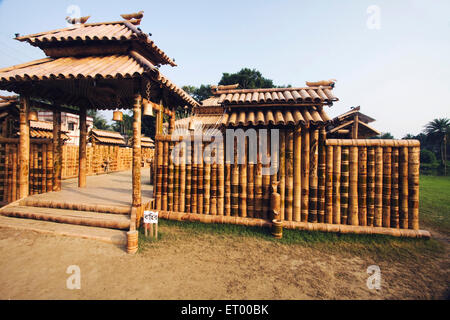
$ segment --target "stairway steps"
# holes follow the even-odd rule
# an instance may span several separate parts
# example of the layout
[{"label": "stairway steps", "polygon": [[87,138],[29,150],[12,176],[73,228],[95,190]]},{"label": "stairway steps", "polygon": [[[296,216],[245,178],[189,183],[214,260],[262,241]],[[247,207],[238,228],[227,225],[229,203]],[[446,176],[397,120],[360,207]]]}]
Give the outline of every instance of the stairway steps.
[{"label": "stairway steps", "polygon": [[0,210],[0,214],[4,216],[47,221],[52,222],[56,222],[63,224],[79,225],[114,229],[129,230],[130,224],[130,217],[125,215],[115,215],[97,212],[59,209],[43,207],[31,207],[18,205],[20,206],[14,206],[3,208],[5,209]]}]

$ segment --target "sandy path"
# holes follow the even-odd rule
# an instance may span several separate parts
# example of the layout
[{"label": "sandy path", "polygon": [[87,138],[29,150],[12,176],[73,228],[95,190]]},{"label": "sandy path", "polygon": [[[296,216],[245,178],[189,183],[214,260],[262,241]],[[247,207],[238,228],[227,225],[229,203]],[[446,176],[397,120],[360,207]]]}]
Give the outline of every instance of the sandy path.
[{"label": "sandy path", "polygon": [[[242,238],[239,243],[236,236],[230,237],[205,234],[188,236],[185,231],[172,226],[161,226],[161,232],[167,236],[138,255],[127,255],[122,249],[95,241],[53,236],[0,228],[0,299],[305,299],[418,299],[445,298],[447,294],[449,262],[447,254],[421,261],[414,259],[405,263],[385,260],[377,261],[369,256],[364,257],[342,253],[336,254],[297,245],[288,246],[253,238]],[[368,275],[365,270],[372,264],[378,264],[382,271],[382,290],[368,290],[366,283]],[[69,265],[78,265],[81,270],[81,290],[66,289],[66,270]]]}]

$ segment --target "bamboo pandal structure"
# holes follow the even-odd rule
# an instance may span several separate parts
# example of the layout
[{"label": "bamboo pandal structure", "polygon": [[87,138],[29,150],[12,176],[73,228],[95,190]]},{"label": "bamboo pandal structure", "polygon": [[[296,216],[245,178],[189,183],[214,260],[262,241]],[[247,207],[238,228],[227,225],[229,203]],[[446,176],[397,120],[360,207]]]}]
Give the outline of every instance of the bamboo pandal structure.
[{"label": "bamboo pandal structure", "polygon": [[[419,226],[418,213],[419,143],[414,140],[349,140],[327,139],[321,128],[297,127],[282,129],[278,149],[263,148],[259,141],[261,136],[257,134],[259,150],[267,150],[269,158],[275,151],[279,152],[278,174],[263,174],[263,168],[269,167],[260,156],[252,160],[249,153],[250,139],[246,136],[244,163],[238,163],[237,141],[223,141],[218,150],[219,157],[213,152],[211,158],[219,159],[217,163],[204,154],[200,164],[199,153],[204,151],[211,140],[203,138],[200,149],[196,151],[193,145],[187,142],[185,155],[186,165],[181,162],[178,174],[174,164],[174,179],[171,178],[171,167],[169,163],[168,176],[164,175],[164,166],[167,160],[161,155],[172,149],[169,145],[170,137],[157,135],[158,156],[155,165],[159,168],[156,181],[156,208],[176,220],[182,220],[269,226],[272,216],[267,208],[272,208],[271,195],[266,205],[266,188],[270,188],[276,181],[279,189],[279,215],[284,227],[293,229],[395,235],[416,237]],[[164,184],[175,199],[178,195],[180,204],[172,206],[172,210],[164,209],[160,194],[165,192]],[[225,159],[223,150],[228,143],[233,143],[233,159]],[[169,184],[174,184],[173,190]]]}]

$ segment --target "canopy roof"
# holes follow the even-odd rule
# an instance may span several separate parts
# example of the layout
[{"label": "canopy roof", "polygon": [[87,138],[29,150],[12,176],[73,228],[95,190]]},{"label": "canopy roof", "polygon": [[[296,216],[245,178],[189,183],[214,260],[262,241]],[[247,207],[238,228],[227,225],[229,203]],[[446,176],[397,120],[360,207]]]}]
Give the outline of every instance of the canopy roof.
[{"label": "canopy roof", "polygon": [[67,28],[18,37],[15,39],[27,42],[42,49],[49,57],[0,70],[0,89],[6,90],[28,95],[34,100],[53,105],[67,107],[76,112],[79,107],[83,106],[89,109],[132,109],[134,93],[140,92],[144,97],[159,103],[161,100],[166,107],[173,108],[180,106],[196,107],[198,103],[183,90],[172,82],[159,71],[158,66],[162,64],[176,65],[170,58],[150,40],[149,36],[133,25],[131,21],[120,21],[77,25]]},{"label": "canopy roof", "polygon": [[360,106],[359,106],[355,108],[354,108],[349,111],[342,114],[334,118],[333,121],[338,123],[342,123],[351,119],[355,118],[356,115],[358,115],[359,120],[367,124],[375,121],[376,120],[360,112]]},{"label": "canopy roof", "polygon": [[101,144],[123,145],[125,145],[125,140],[123,136],[119,133],[114,131],[110,131],[97,129],[92,129],[89,134],[89,138],[88,139],[92,142],[94,141]]}]

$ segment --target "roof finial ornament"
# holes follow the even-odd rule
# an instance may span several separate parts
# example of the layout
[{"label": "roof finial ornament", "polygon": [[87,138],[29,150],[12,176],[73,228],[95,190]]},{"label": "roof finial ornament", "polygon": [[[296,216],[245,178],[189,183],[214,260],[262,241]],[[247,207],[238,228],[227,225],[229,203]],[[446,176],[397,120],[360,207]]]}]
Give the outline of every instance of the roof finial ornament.
[{"label": "roof finial ornament", "polygon": [[67,15],[66,20],[69,24],[82,24],[86,23],[90,16],[81,17],[77,18],[72,18],[68,16]]},{"label": "roof finial ornament", "polygon": [[140,20],[142,19],[144,15],[144,11],[142,10],[136,13],[126,14],[122,14],[120,15],[122,18],[131,22],[134,24],[138,25],[140,24]]},{"label": "roof finial ornament", "polygon": [[334,88],[336,80],[337,79],[331,79],[329,80],[325,80],[313,82],[310,82],[306,81],[306,85],[309,87],[325,86],[329,86],[333,88]]}]

